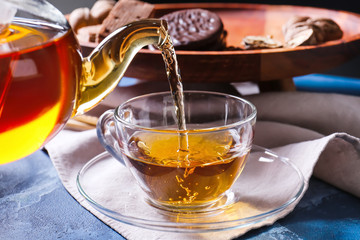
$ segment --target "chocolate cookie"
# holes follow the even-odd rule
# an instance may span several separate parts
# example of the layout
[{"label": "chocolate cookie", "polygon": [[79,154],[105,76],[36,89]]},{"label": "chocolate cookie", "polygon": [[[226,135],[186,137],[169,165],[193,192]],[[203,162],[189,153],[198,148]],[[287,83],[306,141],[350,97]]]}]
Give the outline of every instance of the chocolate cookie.
[{"label": "chocolate cookie", "polygon": [[160,17],[168,22],[168,30],[173,42],[175,49],[180,50],[222,50],[225,46],[225,41],[226,33],[224,30],[223,24],[220,18],[216,13],[201,9],[187,9],[170,13]]}]

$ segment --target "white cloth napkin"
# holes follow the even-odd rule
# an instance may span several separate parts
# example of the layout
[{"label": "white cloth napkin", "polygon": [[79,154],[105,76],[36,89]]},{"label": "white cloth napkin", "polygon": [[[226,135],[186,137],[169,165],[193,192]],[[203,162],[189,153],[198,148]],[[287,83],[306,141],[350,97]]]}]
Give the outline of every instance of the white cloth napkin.
[{"label": "white cloth napkin", "polygon": [[[329,95],[301,93],[273,93],[248,97],[257,106],[259,113],[259,120],[256,127],[255,143],[267,147],[272,147],[275,152],[282,156],[288,157],[302,172],[305,178],[305,191],[307,188],[309,179],[313,173],[320,178],[359,197],[360,197],[360,140],[352,135],[358,131],[345,126],[350,134],[342,133],[335,133],[322,136],[329,131],[322,126],[328,124],[325,115],[329,114],[336,115],[340,112],[347,112],[343,109],[336,109],[342,104],[360,104],[360,100],[355,97],[336,95]],[[85,163],[104,150],[98,141],[94,129],[85,132],[63,131],[49,143],[46,147],[63,184],[70,194],[83,206],[104,222],[129,240],[146,239],[229,239],[237,237],[254,228],[271,224],[280,218],[286,216],[296,205],[291,206],[281,214],[249,227],[220,232],[194,234],[166,233],[135,227],[115,221],[98,212],[87,203],[78,191],[76,185],[76,176]],[[338,117],[343,120],[336,125],[336,117],[332,116],[330,121],[335,123],[337,130],[342,129],[341,124],[349,122],[348,118],[350,114],[354,125],[360,122],[360,116],[350,113]],[[332,105],[328,110],[321,108],[322,112],[317,114],[319,105],[328,103],[333,98],[338,99],[331,101]],[[280,112],[283,110],[290,111],[292,115],[289,119],[283,120],[289,116]],[[319,118],[323,119],[323,125],[318,125],[322,128],[316,131]],[[279,186],[270,185],[273,191],[277,191]],[[293,106],[285,109],[280,106],[289,104]],[[97,173],[106,175],[106,169]],[[129,175],[128,179],[129,184],[134,181]],[[307,99],[306,103],[301,104],[301,99]],[[101,189],[98,194],[102,197],[107,198],[102,195]],[[309,102],[309,98],[313,98],[313,102]],[[316,121],[315,127],[311,122]],[[302,111],[295,111],[296,107]],[[319,103],[318,98],[323,99]],[[297,126],[303,124],[305,126]]]}]

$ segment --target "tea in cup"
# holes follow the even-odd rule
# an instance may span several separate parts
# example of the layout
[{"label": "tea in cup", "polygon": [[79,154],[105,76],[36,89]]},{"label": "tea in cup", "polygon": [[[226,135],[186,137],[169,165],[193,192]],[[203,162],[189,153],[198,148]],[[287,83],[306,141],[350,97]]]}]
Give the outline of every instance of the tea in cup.
[{"label": "tea in cup", "polygon": [[132,98],[115,109],[105,112],[99,120],[97,127],[98,136],[100,141],[111,155],[126,165],[146,195],[149,203],[159,208],[174,211],[191,211],[210,207],[223,197],[240,175],[244,167],[252,145],[256,115],[256,110],[253,104],[238,97],[220,93],[200,91],[185,91],[183,100],[186,125],[186,129],[179,130],[174,102],[170,92],[154,93]]}]

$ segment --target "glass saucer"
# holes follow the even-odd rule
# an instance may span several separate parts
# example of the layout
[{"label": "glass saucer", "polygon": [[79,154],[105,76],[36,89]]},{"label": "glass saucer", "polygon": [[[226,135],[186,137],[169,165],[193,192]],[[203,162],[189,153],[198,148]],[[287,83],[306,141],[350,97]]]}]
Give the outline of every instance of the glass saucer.
[{"label": "glass saucer", "polygon": [[101,213],[119,222],[148,229],[173,232],[187,232],[198,233],[250,227],[259,223],[270,222],[272,217],[279,215],[289,208],[293,207],[304,191],[304,178],[300,170],[287,158],[278,155],[270,150],[257,146],[253,146],[250,156],[242,173],[233,186],[215,207],[213,211],[183,213],[166,211],[155,207],[150,204],[128,169],[106,152],[102,153],[91,160],[79,171],[77,178],[77,186],[79,191],[92,206]]}]

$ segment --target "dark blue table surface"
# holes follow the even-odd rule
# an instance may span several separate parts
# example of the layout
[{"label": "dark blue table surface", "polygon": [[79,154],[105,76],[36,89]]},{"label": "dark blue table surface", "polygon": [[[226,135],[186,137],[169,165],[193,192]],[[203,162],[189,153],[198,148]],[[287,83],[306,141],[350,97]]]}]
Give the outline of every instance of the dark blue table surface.
[{"label": "dark blue table surface", "polygon": [[[0,240],[27,239],[124,239],[122,236],[100,221],[80,205],[65,189],[61,183],[49,157],[44,151],[39,151],[19,161],[0,166]],[[278,221],[272,226],[264,227],[251,231],[238,239],[360,239],[360,199],[359,199],[312,177],[308,190],[293,212],[284,218]]]}]

